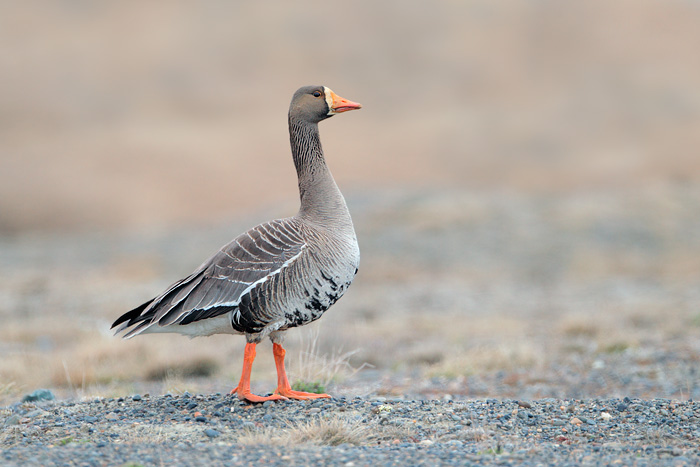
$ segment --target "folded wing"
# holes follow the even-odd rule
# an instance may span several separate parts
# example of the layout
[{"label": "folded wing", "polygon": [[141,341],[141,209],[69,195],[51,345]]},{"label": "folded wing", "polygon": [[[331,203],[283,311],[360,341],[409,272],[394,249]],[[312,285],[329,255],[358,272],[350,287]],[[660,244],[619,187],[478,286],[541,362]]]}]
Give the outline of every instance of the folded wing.
[{"label": "folded wing", "polygon": [[123,315],[113,323],[112,328],[118,327],[116,333],[126,331],[124,337],[128,338],[143,332],[151,326],[166,326],[183,325],[222,315],[236,309],[242,297],[256,286],[274,276],[294,262],[302,253],[306,245],[300,235],[293,219],[283,219],[262,224],[242,234],[220,250],[189,276],[173,284],[160,295]]}]

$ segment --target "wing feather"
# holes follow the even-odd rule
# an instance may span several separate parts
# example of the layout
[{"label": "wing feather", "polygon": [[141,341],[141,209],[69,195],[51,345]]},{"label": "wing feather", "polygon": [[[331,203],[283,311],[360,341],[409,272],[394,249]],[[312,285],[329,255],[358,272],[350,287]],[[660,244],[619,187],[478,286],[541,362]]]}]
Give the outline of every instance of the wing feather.
[{"label": "wing feather", "polygon": [[116,320],[112,327],[121,325],[116,332],[128,330],[124,337],[130,337],[144,331],[153,325],[165,326],[179,324],[186,324],[220,315],[236,309],[242,297],[257,285],[275,275],[299,258],[306,245],[298,232],[293,219],[283,219],[260,225],[244,233],[225,246],[188,277],[175,283],[159,296],[122,316]]}]

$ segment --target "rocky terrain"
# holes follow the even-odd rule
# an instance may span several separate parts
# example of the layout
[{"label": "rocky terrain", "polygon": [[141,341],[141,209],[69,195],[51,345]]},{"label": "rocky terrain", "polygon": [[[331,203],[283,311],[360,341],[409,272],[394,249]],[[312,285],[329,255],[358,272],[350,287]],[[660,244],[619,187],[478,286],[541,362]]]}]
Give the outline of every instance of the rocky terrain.
[{"label": "rocky terrain", "polygon": [[87,466],[114,465],[353,465],[550,465],[565,466],[588,465],[696,465],[700,460],[699,436],[700,404],[687,401],[620,399],[514,401],[493,399],[447,401],[388,399],[383,397],[284,402],[249,405],[227,395],[192,395],[188,393],[178,396],[134,396],[77,402],[22,403],[3,410],[4,425],[0,439],[2,465]]}]

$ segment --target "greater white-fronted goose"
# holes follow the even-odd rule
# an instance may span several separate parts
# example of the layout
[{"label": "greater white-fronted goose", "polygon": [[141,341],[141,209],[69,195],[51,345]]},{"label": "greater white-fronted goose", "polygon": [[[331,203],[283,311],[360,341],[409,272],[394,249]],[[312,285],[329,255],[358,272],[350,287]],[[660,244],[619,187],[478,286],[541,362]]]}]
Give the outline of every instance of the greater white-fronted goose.
[{"label": "greater white-fronted goose", "polygon": [[[358,270],[360,253],[350,213],[325,161],[317,123],[335,114],[361,108],[360,104],[341,98],[324,86],[306,86],[296,91],[290,105],[288,119],[292,154],[297,173],[301,204],[296,216],[263,223],[245,232],[223,247],[189,276],[171,285],[163,293],[119,317],[111,326],[128,338],[142,333],[173,332],[195,337],[217,334],[245,334],[246,342],[242,374],[239,384],[231,393],[252,402],[290,398],[294,399],[327,398],[328,394],[315,394],[291,390],[284,366],[285,351],[282,345],[285,330],[304,325],[317,319],[344,294]],[[251,394],[250,375],[258,343],[267,336],[272,340],[279,385],[272,396],[263,397]]]}]

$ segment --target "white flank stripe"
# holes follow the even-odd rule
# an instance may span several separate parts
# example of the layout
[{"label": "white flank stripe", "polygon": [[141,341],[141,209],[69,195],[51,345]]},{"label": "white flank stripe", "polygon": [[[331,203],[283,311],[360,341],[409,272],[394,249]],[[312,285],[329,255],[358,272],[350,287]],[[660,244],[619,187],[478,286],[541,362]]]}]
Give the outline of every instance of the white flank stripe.
[{"label": "white flank stripe", "polygon": [[[301,248],[300,252],[286,261],[276,270],[264,277],[252,283],[239,295],[239,299],[231,302],[216,303],[202,310],[207,310],[214,307],[223,306],[237,306],[240,302],[240,298],[250,291],[257,285],[266,281],[277,274],[290,265],[301,255],[306,247],[305,243]],[[153,321],[146,326],[145,326],[135,334],[123,336],[126,338],[130,338],[142,333],[155,332],[169,332],[167,331],[157,331],[158,326],[153,327],[158,321]],[[169,325],[164,327],[171,327],[177,325],[189,314],[187,313],[181,315]],[[115,335],[129,327],[125,322],[115,333]],[[238,311],[234,317],[240,323],[240,311]],[[198,323],[198,322],[187,324],[185,327]],[[207,321],[210,319],[205,319],[203,321]],[[188,335],[191,333],[183,333]]]},{"label": "white flank stripe", "polygon": [[200,310],[207,310],[215,307],[224,306],[237,306],[240,302],[241,298],[259,284],[263,283],[279,273],[284,269],[294,262],[303,252],[307,245],[302,245],[300,252],[287,260],[278,269],[274,271],[262,278],[252,283],[242,291],[237,300],[230,302],[215,303],[205,308],[198,309]]}]

